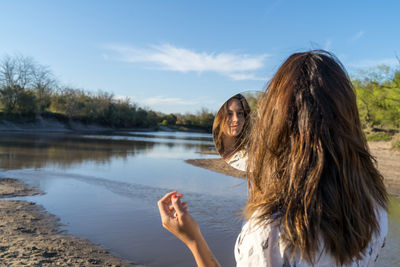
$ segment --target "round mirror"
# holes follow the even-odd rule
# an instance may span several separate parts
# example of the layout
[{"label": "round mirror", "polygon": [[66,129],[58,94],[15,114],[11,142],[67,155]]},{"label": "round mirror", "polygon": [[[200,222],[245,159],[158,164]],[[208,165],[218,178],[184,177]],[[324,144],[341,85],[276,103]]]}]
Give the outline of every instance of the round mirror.
[{"label": "round mirror", "polygon": [[258,97],[262,92],[253,91],[249,91],[234,95],[223,104],[215,117],[213,125],[213,136],[215,147],[218,152],[225,161],[231,166],[242,171],[246,171],[247,165],[247,141],[251,126],[251,118],[252,114],[256,109]]}]

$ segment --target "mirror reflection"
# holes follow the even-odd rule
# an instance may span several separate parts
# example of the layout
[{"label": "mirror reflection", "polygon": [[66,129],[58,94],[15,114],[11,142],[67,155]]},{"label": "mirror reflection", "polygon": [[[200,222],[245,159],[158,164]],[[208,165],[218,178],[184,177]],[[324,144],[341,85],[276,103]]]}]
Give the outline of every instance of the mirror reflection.
[{"label": "mirror reflection", "polygon": [[259,92],[246,92],[244,93],[236,94],[227,100],[220,108],[215,118],[213,126],[213,136],[216,149],[223,159],[231,166],[242,171],[246,171],[247,161],[246,141],[250,130],[251,119],[251,112],[255,109]]}]

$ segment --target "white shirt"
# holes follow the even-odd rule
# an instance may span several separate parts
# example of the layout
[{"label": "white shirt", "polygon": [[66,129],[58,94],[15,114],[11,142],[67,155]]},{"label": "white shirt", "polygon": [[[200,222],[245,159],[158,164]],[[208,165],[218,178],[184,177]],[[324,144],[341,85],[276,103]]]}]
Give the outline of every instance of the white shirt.
[{"label": "white shirt", "polygon": [[231,166],[241,171],[246,171],[247,166],[248,156],[245,150],[241,150],[237,152],[236,152],[232,157],[227,163]]},{"label": "white shirt", "polygon": [[[280,230],[277,222],[270,223],[262,226],[255,225],[255,221],[250,220],[244,224],[242,230],[237,239],[234,250],[236,262],[238,267],[247,266],[262,267],[260,266],[276,267],[308,267],[312,265],[300,259],[300,255],[296,255],[292,261],[285,251],[285,245],[280,238]],[[385,245],[385,241],[388,230],[388,224],[387,213],[384,209],[380,208],[378,212],[380,228],[380,232],[372,237],[370,242],[361,260],[356,260],[344,266],[349,267],[374,266],[375,262],[378,258],[381,248]],[[334,259],[328,254],[323,251],[323,243],[321,248],[314,266],[334,267],[337,266]]]}]

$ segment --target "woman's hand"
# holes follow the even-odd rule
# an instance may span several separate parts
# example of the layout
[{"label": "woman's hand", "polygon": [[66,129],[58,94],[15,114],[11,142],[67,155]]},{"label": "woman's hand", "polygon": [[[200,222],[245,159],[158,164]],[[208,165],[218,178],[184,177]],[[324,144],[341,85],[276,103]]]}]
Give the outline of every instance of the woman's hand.
[{"label": "woman's hand", "polygon": [[168,193],[158,201],[158,206],[161,217],[163,227],[165,228],[177,237],[188,246],[192,253],[198,266],[199,267],[221,267],[212,252],[209,248],[207,243],[201,233],[198,225],[188,212],[186,203],[181,202],[182,194],[177,194],[177,190],[172,192]]},{"label": "woman's hand", "polygon": [[193,245],[197,239],[202,238],[198,224],[196,222],[188,212],[187,206],[185,202],[181,202],[182,194],[177,194],[177,190],[172,192],[168,193],[162,198],[158,202],[158,206],[161,217],[162,224],[164,228],[165,228],[177,237],[189,247]]}]

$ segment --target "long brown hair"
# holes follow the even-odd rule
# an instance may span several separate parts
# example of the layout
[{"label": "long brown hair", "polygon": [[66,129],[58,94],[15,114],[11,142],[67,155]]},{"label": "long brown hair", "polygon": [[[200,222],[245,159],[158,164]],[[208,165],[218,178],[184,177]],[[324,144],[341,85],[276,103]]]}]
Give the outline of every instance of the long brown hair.
[{"label": "long brown hair", "polygon": [[231,100],[235,99],[239,101],[243,110],[244,117],[245,121],[241,132],[236,138],[236,147],[234,151],[239,151],[244,148],[247,142],[247,139],[250,121],[250,107],[245,97],[241,94],[236,94],[227,100],[222,106],[218,112],[214,120],[213,127],[213,135],[215,146],[220,155],[224,157],[226,152],[226,148],[224,147],[222,142],[224,134],[224,127],[227,123],[228,119],[228,105]]},{"label": "long brown hair", "polygon": [[376,211],[379,206],[386,209],[387,194],[383,182],[383,178],[375,166],[376,162],[369,152],[366,140],[361,128],[354,90],[348,76],[340,62],[331,54],[324,50],[292,54],[279,69],[268,85],[266,94],[260,96],[255,123],[251,130],[248,166],[248,202],[243,212],[247,219],[253,216],[259,225],[271,220],[279,222],[282,240],[288,244],[292,254],[298,250],[304,259],[313,264],[320,245],[318,241],[322,238],[326,252],[331,254],[340,265],[361,257],[373,234],[380,230]]}]

